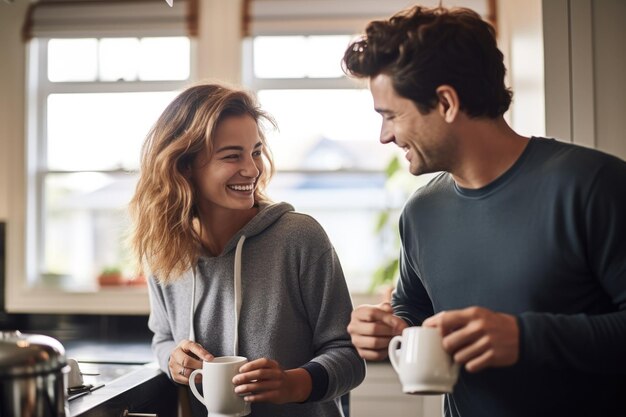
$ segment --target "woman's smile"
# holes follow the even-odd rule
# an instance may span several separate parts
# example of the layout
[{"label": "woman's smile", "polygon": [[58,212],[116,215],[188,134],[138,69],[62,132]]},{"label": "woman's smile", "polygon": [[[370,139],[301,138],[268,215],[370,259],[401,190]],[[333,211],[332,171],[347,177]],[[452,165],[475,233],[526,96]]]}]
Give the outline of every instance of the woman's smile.
[{"label": "woman's smile", "polygon": [[254,191],[255,185],[254,183],[250,184],[231,184],[227,185],[228,188],[235,191],[249,193]]}]

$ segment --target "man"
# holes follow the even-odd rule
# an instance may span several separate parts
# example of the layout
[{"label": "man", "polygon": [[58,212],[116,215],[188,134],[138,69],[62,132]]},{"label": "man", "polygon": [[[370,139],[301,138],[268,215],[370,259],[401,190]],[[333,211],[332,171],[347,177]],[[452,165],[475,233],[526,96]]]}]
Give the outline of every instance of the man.
[{"label": "man", "polygon": [[393,143],[405,150],[411,174],[443,171],[409,199],[400,218],[401,250],[401,276],[390,305],[361,306],[354,310],[348,330],[361,356],[369,360],[384,360],[390,338],[409,326],[424,325],[441,329],[444,347],[462,367],[460,378],[444,405],[446,416],[626,416],[626,162],[607,154],[550,139],[521,137],[508,126],[503,117],[512,99],[504,84],[505,69],[492,27],[471,10],[415,7],[384,21],[370,22],[365,36],[348,47],[343,60],[347,73],[369,80],[376,110],[383,116],[380,140],[383,144]]}]

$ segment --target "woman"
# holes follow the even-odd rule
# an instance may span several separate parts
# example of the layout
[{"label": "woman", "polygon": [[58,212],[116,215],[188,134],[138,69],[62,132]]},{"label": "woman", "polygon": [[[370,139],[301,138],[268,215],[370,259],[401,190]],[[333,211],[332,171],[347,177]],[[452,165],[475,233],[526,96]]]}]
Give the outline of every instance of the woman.
[{"label": "woman", "polygon": [[[272,204],[264,192],[273,171],[273,164],[262,129],[262,122],[272,122],[248,93],[219,85],[209,84],[191,87],[179,95],[165,110],[149,134],[142,152],[141,175],[130,207],[134,224],[132,243],[136,257],[150,273],[151,312],[148,325],[154,333],[153,348],[162,369],[177,383],[188,384],[190,373],[215,356],[240,355],[250,359],[234,379],[235,391],[251,404],[252,416],[341,416],[339,397],[358,385],[364,378],[365,366],[352,345],[346,329],[353,308],[338,258],[322,227],[309,216],[297,213],[286,203]],[[192,397],[192,407],[196,416],[206,416],[206,409]]]}]

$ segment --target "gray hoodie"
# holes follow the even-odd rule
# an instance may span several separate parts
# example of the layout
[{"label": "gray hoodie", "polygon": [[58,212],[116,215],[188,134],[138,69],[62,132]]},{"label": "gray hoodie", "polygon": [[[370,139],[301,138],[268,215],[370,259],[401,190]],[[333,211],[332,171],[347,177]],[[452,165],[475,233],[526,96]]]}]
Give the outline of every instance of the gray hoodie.
[{"label": "gray hoodie", "polygon": [[[154,333],[152,346],[162,370],[168,374],[168,359],[173,349],[182,339],[193,338],[214,356],[238,354],[252,360],[265,357],[278,361],[285,370],[315,363],[322,366],[328,377],[327,389],[318,399],[299,404],[274,405],[254,402],[251,416],[341,416],[339,397],[359,385],[365,377],[365,365],[353,346],[346,329],[350,319],[352,305],[339,260],[323,228],[310,216],[294,212],[291,204],[279,203],[262,207],[258,214],[234,236],[218,257],[200,257],[195,271],[189,270],[178,280],[167,286],[157,284],[154,279],[150,279],[151,312],[148,326]],[[194,405],[194,415],[204,416],[206,411]],[[241,306],[237,318],[236,307],[239,301]],[[239,274],[240,288],[236,289]]]}]

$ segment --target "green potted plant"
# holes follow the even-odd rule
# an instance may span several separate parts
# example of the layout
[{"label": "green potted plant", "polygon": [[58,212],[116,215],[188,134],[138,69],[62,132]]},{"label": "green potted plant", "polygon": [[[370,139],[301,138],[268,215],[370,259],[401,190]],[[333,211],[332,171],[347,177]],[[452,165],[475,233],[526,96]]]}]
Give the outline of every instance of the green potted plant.
[{"label": "green potted plant", "polygon": [[[383,293],[383,300],[388,301],[399,277],[399,258],[401,244],[398,227],[398,223],[401,210],[397,204],[390,204],[387,208],[383,209],[376,218],[375,231],[383,241],[384,254],[385,258],[373,274],[369,288],[370,294],[378,291]],[[385,187],[389,193],[394,194],[404,202],[412,193],[433,178],[437,173],[413,176],[397,155],[390,160],[385,169]]]},{"label": "green potted plant", "polygon": [[100,286],[115,286],[124,285],[125,281],[121,271],[121,268],[117,266],[107,266],[102,269],[97,279]]},{"label": "green potted plant", "polygon": [[[370,282],[369,291],[371,293],[381,289],[385,292],[394,287],[399,273],[399,267],[398,256],[400,244],[399,235],[397,225],[399,213],[395,207],[388,207],[380,211],[376,219],[375,232],[383,241],[383,247],[389,250],[385,250],[385,259],[375,271]],[[402,175],[401,163],[396,155],[389,162],[385,169],[385,186],[388,190],[395,182],[394,180],[397,176]]]}]

